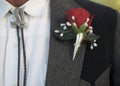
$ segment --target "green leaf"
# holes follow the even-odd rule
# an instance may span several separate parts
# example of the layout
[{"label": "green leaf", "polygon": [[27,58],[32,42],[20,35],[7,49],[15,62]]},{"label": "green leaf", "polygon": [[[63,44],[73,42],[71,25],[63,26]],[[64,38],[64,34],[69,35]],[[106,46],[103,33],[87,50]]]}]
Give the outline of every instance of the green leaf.
[{"label": "green leaf", "polygon": [[81,33],[85,32],[86,28],[85,22],[83,25],[81,25],[78,31],[80,33]]},{"label": "green leaf", "polygon": [[76,25],[72,24],[72,28],[73,30],[76,34],[80,32],[79,31]]},{"label": "green leaf", "polygon": [[54,35],[58,38],[62,40],[71,40],[75,38],[76,36],[76,34],[72,32],[68,32],[70,33],[63,33],[63,36],[60,36],[61,32],[60,34],[55,33]]},{"label": "green leaf", "polygon": [[91,34],[86,35],[87,37],[86,38],[91,41],[96,40],[100,38],[100,36],[93,33]]},{"label": "green leaf", "polygon": [[[75,38],[76,37],[76,33],[70,28],[68,28],[65,30],[62,28],[59,28],[55,30],[60,31],[56,33],[55,31],[54,34],[57,38],[58,38],[62,40],[70,40]],[[63,34],[63,36],[60,36],[60,34]]]},{"label": "green leaf", "polygon": [[73,33],[67,33],[62,36],[64,37],[59,37],[63,40],[71,40],[75,38],[77,36]]}]

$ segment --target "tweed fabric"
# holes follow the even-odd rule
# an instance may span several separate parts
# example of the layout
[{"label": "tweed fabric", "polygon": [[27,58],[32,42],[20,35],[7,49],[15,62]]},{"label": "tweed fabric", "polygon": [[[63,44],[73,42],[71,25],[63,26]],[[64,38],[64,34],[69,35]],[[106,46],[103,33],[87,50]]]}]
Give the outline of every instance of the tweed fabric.
[{"label": "tweed fabric", "polygon": [[[111,82],[112,82],[110,78],[111,70],[110,65],[113,69],[113,65],[114,56],[116,56],[120,57],[118,54],[114,54],[113,56],[113,52],[118,52],[119,49],[115,50],[114,47],[117,41],[115,39],[114,41],[116,30],[117,18],[116,11],[107,7],[88,1],[78,0],[51,0],[51,33],[50,50],[47,75],[46,82],[46,86],[111,86],[119,86],[120,84],[120,83],[112,85]],[[89,45],[85,45],[87,44],[83,42],[81,47],[78,52],[75,61],[72,61],[73,50],[74,46],[73,45],[75,40],[69,41],[61,41],[54,37],[53,33],[56,28],[59,28],[60,23],[65,22],[66,20],[65,14],[67,10],[72,9],[70,8],[75,8],[77,7],[83,7],[86,9],[95,16],[92,25],[95,29],[95,33],[101,36],[101,38],[98,42],[98,47],[95,49],[91,51],[89,48]],[[116,64],[116,61],[114,64],[115,64],[118,66],[120,63]],[[114,72],[118,71],[119,70],[115,69]],[[120,76],[119,76],[115,79],[119,79]],[[116,33],[118,34],[117,38],[120,34]],[[104,82],[103,80],[104,78]]]}]

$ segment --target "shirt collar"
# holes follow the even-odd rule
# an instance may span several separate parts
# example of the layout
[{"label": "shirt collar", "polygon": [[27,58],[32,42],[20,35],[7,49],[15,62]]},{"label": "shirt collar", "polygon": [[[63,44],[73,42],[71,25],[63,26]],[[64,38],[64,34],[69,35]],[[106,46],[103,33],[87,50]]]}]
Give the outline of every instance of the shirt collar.
[{"label": "shirt collar", "polygon": [[0,19],[5,16],[8,12],[13,6],[9,4],[6,0],[0,0]]},{"label": "shirt collar", "polygon": [[[48,7],[49,3],[50,0],[28,0],[26,3],[19,7],[20,8],[24,8],[24,10],[28,15],[35,16],[41,16],[42,13],[44,9],[44,7]],[[13,6],[5,0],[0,0],[0,13],[1,11],[0,15],[0,19],[4,17],[11,9],[16,8]]]}]

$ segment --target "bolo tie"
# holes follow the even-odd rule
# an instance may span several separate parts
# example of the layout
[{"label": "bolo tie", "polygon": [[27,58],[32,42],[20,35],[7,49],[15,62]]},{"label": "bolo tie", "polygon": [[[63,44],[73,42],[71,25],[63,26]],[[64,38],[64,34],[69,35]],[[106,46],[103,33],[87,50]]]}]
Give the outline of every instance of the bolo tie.
[{"label": "bolo tie", "polygon": [[[27,25],[25,21],[25,15],[24,8],[16,8],[13,13],[14,17],[15,17],[15,21],[10,23],[12,24],[12,25],[16,30],[17,35],[18,47],[18,57],[17,72],[17,86],[20,86],[20,75],[21,61],[21,45],[22,47],[23,57],[24,71],[23,86],[26,86],[26,79],[27,75],[26,60],[26,52],[25,48],[24,35],[24,28],[28,27],[25,25]],[[21,39],[20,37],[21,34]]]}]

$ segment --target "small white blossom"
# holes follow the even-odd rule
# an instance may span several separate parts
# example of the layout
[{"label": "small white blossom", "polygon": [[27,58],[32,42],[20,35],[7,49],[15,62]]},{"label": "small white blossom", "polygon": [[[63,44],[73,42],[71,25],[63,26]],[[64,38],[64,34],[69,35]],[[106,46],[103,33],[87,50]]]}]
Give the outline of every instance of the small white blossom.
[{"label": "small white blossom", "polygon": [[61,23],[60,25],[61,27],[66,25],[64,24],[66,23]]},{"label": "small white blossom", "polygon": [[67,26],[64,26],[63,29],[66,30],[67,28]]},{"label": "small white blossom", "polygon": [[60,37],[63,37],[63,33],[62,34],[61,32]]},{"label": "small white blossom", "polygon": [[90,22],[88,21],[91,19],[87,18],[86,22]]},{"label": "small white blossom", "polygon": [[89,33],[93,33],[93,30],[89,30]]},{"label": "small white blossom", "polygon": [[71,23],[70,22],[66,22],[67,27],[68,26],[71,26]]},{"label": "small white blossom", "polygon": [[94,50],[92,49],[94,48],[92,44],[90,47],[91,50]]},{"label": "small white blossom", "polygon": [[94,27],[90,26],[89,29],[93,30],[93,28]]},{"label": "small white blossom", "polygon": [[75,16],[72,16],[72,20],[75,20]]},{"label": "small white blossom", "polygon": [[93,41],[96,42],[96,40]]},{"label": "small white blossom", "polygon": [[58,30],[53,31],[56,33],[57,33],[61,32]]},{"label": "small white blossom", "polygon": [[97,43],[93,43],[93,46],[96,47],[97,47]]}]

